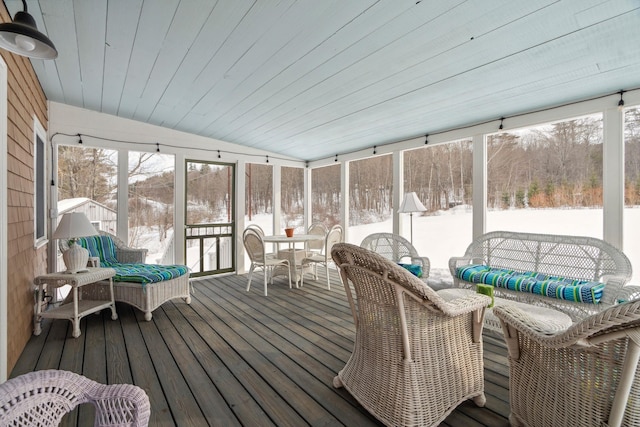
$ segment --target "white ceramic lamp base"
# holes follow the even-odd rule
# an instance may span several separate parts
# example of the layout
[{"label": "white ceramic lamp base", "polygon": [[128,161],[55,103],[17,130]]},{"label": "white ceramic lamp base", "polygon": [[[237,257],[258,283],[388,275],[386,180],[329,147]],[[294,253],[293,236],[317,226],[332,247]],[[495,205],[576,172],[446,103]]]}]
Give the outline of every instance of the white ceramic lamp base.
[{"label": "white ceramic lamp base", "polygon": [[74,274],[80,271],[86,271],[88,262],[89,254],[88,250],[82,247],[75,242],[69,247],[69,249],[63,253],[63,258],[65,265],[67,269],[66,272],[69,273]]}]

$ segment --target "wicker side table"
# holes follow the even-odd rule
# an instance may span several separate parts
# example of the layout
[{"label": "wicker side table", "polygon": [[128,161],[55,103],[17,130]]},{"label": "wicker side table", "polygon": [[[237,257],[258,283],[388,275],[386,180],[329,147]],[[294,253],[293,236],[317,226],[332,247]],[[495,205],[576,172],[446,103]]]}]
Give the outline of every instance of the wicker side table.
[{"label": "wicker side table", "polygon": [[[71,285],[72,289],[72,301],[41,313],[41,304],[37,303],[34,321],[34,335],[39,335],[41,332],[41,319],[46,318],[69,319],[73,325],[73,338],[80,336],[80,319],[89,314],[94,313],[106,308],[110,308],[112,313],[112,320],[117,319],[113,290],[113,281],[112,279],[115,274],[115,270],[111,268],[88,268],[86,272],[81,272],[73,274],[65,273],[51,273],[39,276],[35,278],[34,282],[36,286],[37,302],[41,300],[42,291],[45,284],[55,288],[64,285]],[[81,299],[81,287],[86,285],[95,283],[104,280],[109,280],[110,290],[110,300],[87,300]]]}]

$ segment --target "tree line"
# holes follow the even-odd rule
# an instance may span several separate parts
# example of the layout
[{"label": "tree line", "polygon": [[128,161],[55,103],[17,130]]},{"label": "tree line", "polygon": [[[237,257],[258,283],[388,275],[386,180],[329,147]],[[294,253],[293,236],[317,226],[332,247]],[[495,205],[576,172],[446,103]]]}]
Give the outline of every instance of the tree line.
[{"label": "tree line", "polygon": [[[589,116],[516,132],[500,133],[487,137],[488,207],[494,209],[567,207],[572,208],[602,206],[603,158],[602,120],[600,116]],[[472,145],[470,139],[448,143],[409,150],[404,153],[404,184],[406,192],[415,191],[429,212],[444,210],[463,204],[472,204]],[[87,197],[109,206],[115,206],[115,179],[116,167],[109,150],[59,146],[59,200],[74,197]],[[393,211],[393,174],[391,154],[350,162],[349,191],[350,224],[374,222],[388,218]],[[187,167],[187,221],[193,224],[220,221],[230,221],[231,205],[229,198],[233,184],[231,167],[204,163],[194,163]],[[174,170],[170,168],[130,182],[129,188],[129,219],[138,225],[160,224],[165,231],[173,225],[173,200]],[[312,218],[332,224],[339,222],[341,201],[340,188],[340,166],[337,164],[312,170]],[[625,130],[625,204],[640,205],[640,109],[626,111]],[[272,166],[263,164],[248,164],[246,170],[245,206],[247,215],[273,212]],[[281,209],[286,221],[301,217],[303,210],[303,168],[282,167]],[[129,172],[131,177],[141,174],[151,154],[139,153]]]}]

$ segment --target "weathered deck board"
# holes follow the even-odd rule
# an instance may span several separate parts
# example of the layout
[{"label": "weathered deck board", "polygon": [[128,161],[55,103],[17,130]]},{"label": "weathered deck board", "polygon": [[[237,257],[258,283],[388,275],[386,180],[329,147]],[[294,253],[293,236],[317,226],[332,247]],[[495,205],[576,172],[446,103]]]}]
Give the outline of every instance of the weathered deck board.
[{"label": "weathered deck board", "polygon": [[[64,320],[43,320],[41,335],[30,339],[11,376],[39,369],[63,369],[81,373],[103,383],[134,383],[145,389],[151,401],[151,426],[289,426],[315,425],[355,426],[380,425],[346,390],[333,388],[332,379],[350,356],[354,340],[353,320],[343,288],[332,271],[332,289],[327,291],[323,271],[316,282],[307,276],[304,287],[290,289],[284,278],[276,278],[267,298],[262,295],[261,274],[256,274],[251,291],[245,292],[247,276],[227,276],[193,281],[192,305],[187,305],[181,300],[167,303],[155,311],[151,322],[144,321],[142,313],[124,304],[117,304],[119,319],[113,322],[109,310],[84,318],[81,323],[82,336],[72,339],[70,323]],[[486,334],[484,342],[486,407],[478,408],[471,401],[461,404],[441,426],[508,426],[509,403],[506,349],[500,338]],[[92,408],[83,408],[65,417],[63,426],[85,425],[92,416]]]}]

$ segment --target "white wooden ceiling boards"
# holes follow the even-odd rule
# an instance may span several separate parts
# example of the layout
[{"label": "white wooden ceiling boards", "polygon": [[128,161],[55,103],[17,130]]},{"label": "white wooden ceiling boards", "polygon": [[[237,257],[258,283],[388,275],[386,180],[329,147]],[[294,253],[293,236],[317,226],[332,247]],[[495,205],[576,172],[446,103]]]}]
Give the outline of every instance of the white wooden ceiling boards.
[{"label": "white wooden ceiling boards", "polygon": [[[41,30],[55,43],[60,55],[55,61],[32,60],[39,79],[50,100],[307,160],[314,160],[373,146],[513,115],[640,87],[640,1],[567,0],[555,1],[471,0],[467,1],[405,0],[27,0],[28,8]],[[23,7],[20,0],[4,0],[12,16]]]}]

